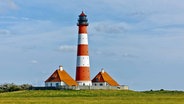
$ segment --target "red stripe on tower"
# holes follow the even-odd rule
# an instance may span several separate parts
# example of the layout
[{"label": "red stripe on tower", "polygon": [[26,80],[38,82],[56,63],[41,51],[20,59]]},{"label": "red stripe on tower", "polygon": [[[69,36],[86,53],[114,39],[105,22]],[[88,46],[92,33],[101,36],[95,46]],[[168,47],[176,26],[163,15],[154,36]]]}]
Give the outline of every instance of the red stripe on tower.
[{"label": "red stripe on tower", "polygon": [[84,86],[91,86],[92,84],[91,80],[90,79],[90,65],[89,61],[88,46],[88,39],[87,28],[88,24],[87,20],[88,21],[86,17],[88,16],[83,13],[85,12],[82,12],[79,16],[78,23],[79,24],[77,24],[79,28],[78,33],[78,43],[77,54],[77,58],[76,75],[76,81],[77,81],[79,85]]}]

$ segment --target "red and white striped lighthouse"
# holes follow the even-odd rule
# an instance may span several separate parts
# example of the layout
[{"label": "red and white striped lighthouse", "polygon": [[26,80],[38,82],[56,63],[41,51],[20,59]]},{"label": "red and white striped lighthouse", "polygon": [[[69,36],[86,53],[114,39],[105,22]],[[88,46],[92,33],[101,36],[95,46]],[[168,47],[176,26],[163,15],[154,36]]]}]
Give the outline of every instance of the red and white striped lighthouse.
[{"label": "red and white striped lighthouse", "polygon": [[77,83],[81,86],[91,86],[92,84],[91,80],[90,79],[90,64],[89,60],[88,45],[88,39],[87,28],[88,24],[87,20],[88,21],[86,17],[88,16],[83,13],[85,12],[82,12],[79,16],[78,23],[77,25],[79,29],[78,32],[78,43],[77,54],[77,58],[76,75],[76,79]]}]

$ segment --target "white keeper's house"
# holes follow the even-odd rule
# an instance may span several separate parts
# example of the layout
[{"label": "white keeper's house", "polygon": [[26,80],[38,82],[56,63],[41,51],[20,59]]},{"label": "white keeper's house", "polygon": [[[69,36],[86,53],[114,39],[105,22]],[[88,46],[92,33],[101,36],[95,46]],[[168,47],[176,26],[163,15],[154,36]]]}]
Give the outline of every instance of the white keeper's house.
[{"label": "white keeper's house", "polygon": [[59,66],[59,69],[55,70],[55,71],[45,82],[45,86],[48,87],[52,87],[67,86],[78,86],[77,82],[64,70],[62,66]]}]

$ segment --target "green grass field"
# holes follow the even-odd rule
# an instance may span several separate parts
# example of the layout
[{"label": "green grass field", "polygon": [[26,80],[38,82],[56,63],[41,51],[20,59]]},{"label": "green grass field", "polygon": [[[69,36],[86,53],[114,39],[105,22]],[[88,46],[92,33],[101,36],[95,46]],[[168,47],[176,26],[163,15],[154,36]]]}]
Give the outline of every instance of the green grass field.
[{"label": "green grass field", "polygon": [[96,104],[145,104],[184,104],[184,92],[174,91],[152,91],[143,92],[127,91],[107,90],[82,90],[78,91],[66,90],[40,90],[34,91],[36,90],[32,90],[28,91],[21,91],[4,93],[0,93],[0,104]]}]

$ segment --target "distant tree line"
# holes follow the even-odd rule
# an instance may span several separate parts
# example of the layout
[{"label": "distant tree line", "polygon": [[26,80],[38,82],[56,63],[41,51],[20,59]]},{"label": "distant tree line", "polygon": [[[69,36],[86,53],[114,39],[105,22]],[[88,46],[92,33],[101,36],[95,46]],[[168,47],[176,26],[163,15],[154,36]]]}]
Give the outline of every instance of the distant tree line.
[{"label": "distant tree line", "polygon": [[0,93],[5,92],[19,91],[23,90],[27,90],[31,87],[33,86],[29,84],[27,84],[17,85],[13,83],[6,83],[1,85],[0,86]]}]

